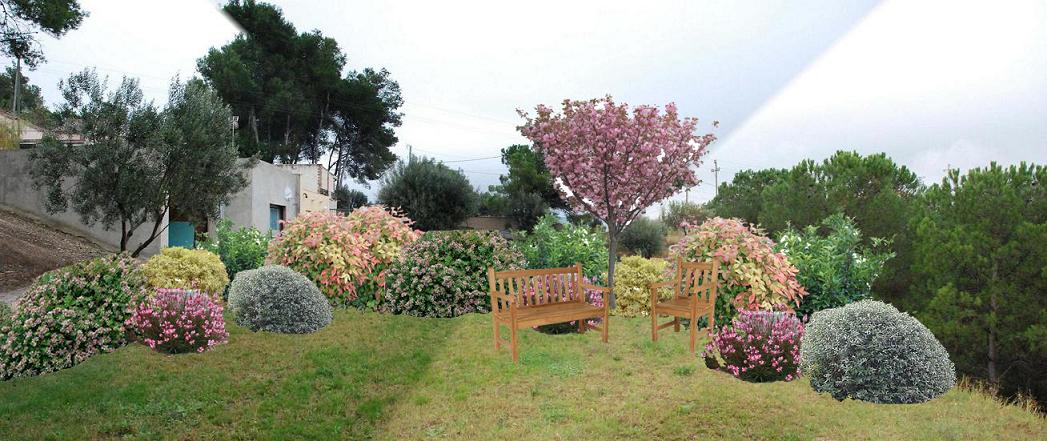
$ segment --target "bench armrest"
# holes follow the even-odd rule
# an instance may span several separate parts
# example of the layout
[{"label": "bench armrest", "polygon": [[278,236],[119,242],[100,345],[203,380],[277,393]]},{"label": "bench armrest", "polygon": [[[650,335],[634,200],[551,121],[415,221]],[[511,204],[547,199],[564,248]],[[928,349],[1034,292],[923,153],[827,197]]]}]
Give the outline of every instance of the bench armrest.
[{"label": "bench armrest", "polygon": [[587,283],[581,283],[580,286],[582,290],[590,290],[599,291],[604,294],[603,301],[603,307],[606,314],[609,310],[610,299],[606,296],[612,291],[609,288],[591,284]]},{"label": "bench armrest", "polygon": [[655,290],[653,289],[656,289],[663,288],[672,286],[675,283],[672,281],[664,281],[662,282],[652,283],[648,284],[649,289]]}]

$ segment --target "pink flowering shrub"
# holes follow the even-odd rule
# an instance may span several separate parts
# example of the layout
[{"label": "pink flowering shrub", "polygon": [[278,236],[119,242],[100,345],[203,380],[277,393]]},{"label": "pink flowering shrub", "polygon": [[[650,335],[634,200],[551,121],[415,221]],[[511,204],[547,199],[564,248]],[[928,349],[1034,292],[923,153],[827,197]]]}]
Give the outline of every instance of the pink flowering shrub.
[{"label": "pink flowering shrub", "polygon": [[145,278],[137,262],[126,254],[91,259],[46,273],[38,277],[19,302],[11,322],[0,335],[0,380],[37,375],[71,367],[98,353],[110,352],[126,343],[125,322],[130,316],[134,307],[146,297]]},{"label": "pink flowering shrub", "polygon": [[709,368],[723,370],[742,380],[754,382],[791,381],[800,375],[800,343],[804,333],[804,325],[792,313],[764,311],[741,311],[731,324],[722,328],[712,336],[712,341],[706,345],[702,355]]},{"label": "pink flowering shrub", "polygon": [[782,253],[774,252],[774,242],[763,235],[762,231],[752,226],[747,226],[737,219],[726,219],[717,217],[708,220],[693,229],[676,244],[670,247],[670,253],[673,259],[680,258],[686,261],[706,261],[715,257],[721,260],[719,297],[730,301],[730,305],[718,303],[717,323],[726,323],[734,315],[725,310],[730,306],[742,310],[790,310],[798,305],[806,292],[796,279],[797,270]]},{"label": "pink flowering shrub", "polygon": [[369,295],[385,286],[385,273],[388,266],[395,259],[403,245],[414,241],[421,234],[410,228],[410,220],[387,212],[382,207],[363,207],[346,216],[336,213],[307,213],[288,223],[278,237],[271,242],[267,262],[286,266],[304,275],[314,282],[334,304],[349,304],[357,300],[361,293]]},{"label": "pink flowering shrub", "polygon": [[157,351],[171,354],[191,352],[201,353],[218,344],[224,343],[228,337],[225,327],[222,306],[212,300],[209,296],[193,290],[173,289],[157,289],[155,295],[137,306],[132,315],[125,323],[130,329],[132,334],[144,344]]},{"label": "pink flowering shrub", "polygon": [[422,237],[404,248],[402,256],[388,271],[388,287],[380,309],[386,312],[426,317],[454,317],[473,312],[487,313],[491,307],[488,291],[487,268],[492,265],[496,270],[520,269],[526,266],[525,258],[514,246],[496,233],[477,231],[436,231],[425,233]]}]

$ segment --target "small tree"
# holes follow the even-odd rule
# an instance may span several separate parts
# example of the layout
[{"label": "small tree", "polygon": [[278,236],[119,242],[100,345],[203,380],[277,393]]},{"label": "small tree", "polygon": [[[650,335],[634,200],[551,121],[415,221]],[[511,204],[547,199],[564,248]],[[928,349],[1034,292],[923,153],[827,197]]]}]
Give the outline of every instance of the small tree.
[{"label": "small tree", "polygon": [[414,220],[417,228],[427,231],[453,229],[460,225],[465,219],[477,212],[478,202],[478,195],[464,174],[432,159],[412,157],[408,162],[399,161],[383,178],[383,185],[379,192],[378,197],[380,203],[403,210],[410,219]]},{"label": "small tree", "polygon": [[[712,134],[696,135],[697,118],[680,118],[674,103],[667,104],[663,113],[655,106],[638,106],[630,110],[626,104],[617,104],[609,97],[585,101],[564,100],[562,114],[554,114],[551,108],[540,104],[536,109],[537,115],[534,119],[522,111],[518,113],[527,120],[519,130],[542,150],[545,162],[564,196],[575,209],[587,212],[607,224],[609,242],[608,285],[612,287],[619,233],[652,204],[699,182],[693,170],[716,137]],[[610,298],[610,307],[614,307],[613,293]]]},{"label": "small tree", "polygon": [[[105,79],[99,79],[94,70],[84,70],[59,84],[66,102],[60,111],[68,124],[91,141],[88,145],[66,146],[51,135],[31,155],[31,173],[38,188],[45,188],[47,192],[46,209],[53,213],[66,210],[70,206],[88,226],[99,221],[107,231],[119,222],[121,234],[120,251],[129,251],[130,241],[137,228],[152,221],[152,229],[131,254],[135,257],[162,233],[163,219],[173,205],[190,218],[200,219],[216,215],[220,204],[245,185],[243,166],[239,165],[230,127],[231,113],[214,92],[200,81],[173,82],[167,107],[161,112],[145,101],[136,80],[125,78],[115,90],[109,91]],[[73,185],[65,186],[66,179]]]},{"label": "small tree", "polygon": [[366,195],[361,191],[354,189],[350,189],[344,186],[340,186],[333,192],[333,198],[337,204],[337,210],[339,211],[348,213],[358,208],[368,205],[369,201]]}]

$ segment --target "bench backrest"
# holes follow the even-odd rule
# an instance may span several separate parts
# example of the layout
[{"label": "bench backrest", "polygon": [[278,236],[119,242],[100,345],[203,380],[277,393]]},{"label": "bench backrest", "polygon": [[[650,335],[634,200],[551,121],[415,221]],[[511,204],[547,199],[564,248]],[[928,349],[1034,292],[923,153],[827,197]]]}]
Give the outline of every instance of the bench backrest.
[{"label": "bench backrest", "polygon": [[696,295],[699,303],[704,302],[715,303],[717,293],[719,265],[719,259],[715,258],[707,262],[687,262],[678,259],[676,263],[677,269],[674,282],[675,295],[682,298],[688,298]]},{"label": "bench backrest", "polygon": [[488,275],[492,306],[492,312],[497,313],[508,307],[508,302],[512,302],[516,306],[522,308],[562,302],[584,302],[584,291],[580,288],[583,282],[582,269],[580,262],[571,267],[529,270],[496,271],[492,268],[488,267]]}]

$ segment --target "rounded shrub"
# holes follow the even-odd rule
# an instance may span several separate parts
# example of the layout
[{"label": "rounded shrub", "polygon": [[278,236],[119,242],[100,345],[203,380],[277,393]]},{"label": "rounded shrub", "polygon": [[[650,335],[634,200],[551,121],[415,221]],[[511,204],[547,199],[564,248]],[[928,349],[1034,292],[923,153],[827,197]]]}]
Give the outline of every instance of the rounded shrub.
[{"label": "rounded shrub", "polygon": [[428,317],[453,317],[473,312],[490,312],[490,301],[488,291],[487,268],[492,266],[497,270],[519,269],[525,266],[523,255],[501,236],[493,232],[473,231],[441,231],[425,233],[420,239],[405,247],[401,258],[389,270],[387,278],[388,288],[381,309],[386,312]]},{"label": "rounded shrub", "polygon": [[841,307],[816,312],[809,323],[802,343],[801,368],[808,377],[814,390],[831,394],[837,400],[848,398],[878,403],[916,403],[930,400],[947,392],[956,382],[955,368],[944,348],[930,331],[916,319],[890,305],[878,301],[864,300]]},{"label": "rounded shrub", "polygon": [[453,169],[442,163],[430,158],[411,157],[408,161],[400,161],[384,174],[378,196],[379,203],[403,210],[416,224],[421,230],[445,230],[458,227],[464,220],[478,211],[479,196],[462,171]]},{"label": "rounded shrub", "polygon": [[[649,316],[650,312],[650,297],[649,284],[668,280],[671,274],[667,274],[668,266],[667,262],[661,259],[648,259],[638,256],[627,256],[622,258],[616,266],[615,279],[615,288],[616,308],[611,311],[613,315],[630,317]],[[660,298],[669,298],[672,294],[671,290],[667,288],[659,292]]]},{"label": "rounded shrub", "polygon": [[0,335],[0,379],[38,375],[74,366],[97,353],[112,351],[126,343],[125,323],[134,308],[146,297],[145,280],[140,267],[134,259],[124,253],[85,261],[40,275],[19,302],[11,324],[5,335]]},{"label": "rounded shrub", "polygon": [[333,320],[332,309],[327,299],[311,280],[287,267],[272,265],[267,265],[257,269],[239,272],[230,286],[228,305],[238,324],[254,331],[301,334],[314,332],[327,326]]},{"label": "rounded shrub", "polygon": [[744,381],[757,382],[790,381],[798,377],[800,373],[799,367],[801,351],[801,342],[805,329],[800,320],[792,313],[768,311],[751,311],[743,310],[735,318],[729,326],[724,326],[712,335],[702,354],[708,368],[723,370]]},{"label": "rounded shrub", "polygon": [[621,234],[619,238],[619,244],[626,250],[634,254],[640,255],[646,258],[663,254],[666,248],[666,237],[669,231],[662,222],[641,217],[630,223]]},{"label": "rounded shrub", "polygon": [[352,231],[363,235],[367,240],[368,247],[364,250],[373,257],[371,272],[357,286],[357,293],[359,297],[369,302],[377,302],[384,293],[386,276],[389,266],[398,259],[404,246],[418,239],[422,233],[412,228],[413,222],[400,214],[397,210],[378,205],[372,205],[359,208],[350,213],[348,217]]},{"label": "rounded shrub", "polygon": [[180,247],[169,247],[161,250],[159,254],[153,256],[146,261],[142,268],[150,287],[159,289],[163,288],[174,289],[189,289],[198,290],[213,296],[219,296],[230,282],[224,265],[217,254],[203,249],[188,249]]},{"label": "rounded shrub", "polygon": [[224,343],[228,337],[223,316],[223,308],[208,295],[193,290],[173,289],[158,289],[155,294],[143,303],[138,305],[126,323],[135,337],[144,344],[157,351],[172,354],[192,352],[201,353],[218,344]]}]

